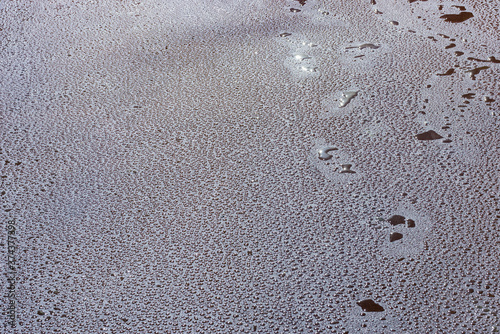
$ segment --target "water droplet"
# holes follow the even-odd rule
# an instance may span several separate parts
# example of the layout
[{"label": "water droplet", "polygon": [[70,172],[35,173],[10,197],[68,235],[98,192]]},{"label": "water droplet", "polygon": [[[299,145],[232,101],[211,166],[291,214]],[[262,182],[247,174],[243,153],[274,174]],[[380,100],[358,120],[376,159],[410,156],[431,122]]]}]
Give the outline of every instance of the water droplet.
[{"label": "water droplet", "polygon": [[312,58],[309,56],[298,54],[294,56],[295,59],[300,61],[310,59]]},{"label": "water droplet", "polygon": [[396,26],[399,25],[399,22],[395,21],[389,21],[389,23]]},{"label": "water droplet", "polygon": [[392,232],[390,235],[390,242],[393,242],[399,240],[403,238],[403,235],[400,233],[396,232]]},{"label": "water droplet", "polygon": [[342,93],[342,99],[341,97],[339,107],[344,107],[350,103],[353,98],[357,96],[358,92],[359,91],[350,91]]},{"label": "water droplet", "polygon": [[317,72],[317,67],[306,66],[302,66],[301,69],[302,71],[307,72],[311,72],[309,73],[316,72]]},{"label": "water droplet", "polygon": [[405,217],[400,215],[393,215],[387,220],[390,224],[394,226],[398,225],[406,223],[405,222]]},{"label": "water droplet", "polygon": [[439,76],[448,76],[454,73],[455,73],[455,69],[451,68],[453,69],[450,69],[446,72],[443,74],[436,74]]},{"label": "water droplet", "polygon": [[299,9],[294,8],[290,8],[290,11],[294,13],[297,13],[302,11]]},{"label": "water droplet", "polygon": [[332,158],[332,155],[327,152],[329,152],[334,150],[338,150],[338,148],[332,146],[328,146],[322,148],[318,151],[319,159],[324,160],[328,160]]},{"label": "water droplet", "polygon": [[366,44],[362,44],[358,46],[345,47],[347,48],[345,49],[353,49],[357,48],[361,50],[366,49],[364,48],[377,49],[381,46],[369,43],[364,43]]},{"label": "water droplet", "polygon": [[352,164],[343,164],[341,165],[342,171],[341,169],[340,173],[355,173],[355,171],[353,171],[350,169],[352,166]]},{"label": "water droplet", "polygon": [[286,32],[283,33],[282,33],[278,36],[283,37],[287,37],[293,34]]},{"label": "water droplet", "polygon": [[475,76],[481,71],[484,70],[491,68],[488,66],[483,66],[481,67],[466,71],[465,73],[470,73],[470,78],[471,76],[472,80],[475,80]]},{"label": "water droplet", "polygon": [[466,9],[466,7],[464,6],[456,5],[451,6],[457,8],[461,11],[465,11]]},{"label": "water droplet", "polygon": [[466,59],[479,62],[487,62],[496,63],[500,63],[500,60],[498,60],[493,56],[490,57],[489,56],[487,60],[478,59],[478,58],[469,57]]}]

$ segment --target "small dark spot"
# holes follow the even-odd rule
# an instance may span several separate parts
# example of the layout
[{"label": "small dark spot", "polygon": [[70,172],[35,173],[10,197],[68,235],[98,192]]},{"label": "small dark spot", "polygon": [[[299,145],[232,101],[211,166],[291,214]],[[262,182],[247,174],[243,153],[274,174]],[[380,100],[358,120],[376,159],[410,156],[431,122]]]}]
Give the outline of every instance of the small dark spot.
[{"label": "small dark spot", "polygon": [[454,52],[456,56],[461,56],[465,53],[461,51],[460,51],[456,51]]},{"label": "small dark spot", "polygon": [[452,43],[448,45],[444,48],[447,49],[448,49],[456,47],[456,44]]},{"label": "small dark spot", "polygon": [[294,13],[297,13],[302,11],[299,9],[294,8],[290,8],[290,11]]},{"label": "small dark spot", "polygon": [[36,313],[39,315],[46,315],[44,314],[46,313],[41,310],[40,310]]},{"label": "small dark spot", "polygon": [[414,228],[416,225],[414,220],[410,219],[408,219],[407,222],[407,227],[410,228]]},{"label": "small dark spot", "polygon": [[283,33],[282,33],[278,36],[283,37],[287,37],[291,35],[291,33],[285,32]]}]

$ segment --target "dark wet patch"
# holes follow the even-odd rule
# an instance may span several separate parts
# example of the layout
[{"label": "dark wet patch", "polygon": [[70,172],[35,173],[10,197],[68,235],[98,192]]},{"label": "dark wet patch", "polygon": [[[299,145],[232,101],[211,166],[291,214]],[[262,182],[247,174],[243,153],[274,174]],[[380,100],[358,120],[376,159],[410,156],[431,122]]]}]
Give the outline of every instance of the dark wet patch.
[{"label": "dark wet patch", "polygon": [[390,224],[394,226],[398,225],[406,223],[405,222],[405,217],[400,215],[393,215],[387,220]]},{"label": "dark wet patch", "polygon": [[460,11],[466,11],[466,7],[465,6],[453,5],[452,7],[458,8]]},{"label": "dark wet patch", "polygon": [[447,76],[451,75],[455,73],[455,69],[451,68],[453,69],[450,69],[446,72],[442,74],[440,73],[436,74],[439,76]]},{"label": "dark wet patch", "polygon": [[396,232],[392,232],[390,235],[390,242],[393,242],[399,240],[403,238],[403,235],[400,233]]},{"label": "dark wet patch", "polygon": [[483,66],[481,67],[466,71],[465,73],[470,73],[472,80],[473,80],[477,79],[474,77],[480,73],[480,71],[485,70],[491,68],[488,66]]},{"label": "dark wet patch", "polygon": [[465,53],[461,51],[460,51],[456,51],[454,52],[456,56],[461,56]]},{"label": "dark wet patch", "polygon": [[466,93],[468,94],[463,94],[462,97],[468,99],[472,99],[474,98],[476,94],[474,93]]},{"label": "dark wet patch", "polygon": [[376,1],[374,0],[370,0],[370,2],[372,5],[376,5]]},{"label": "dark wet patch", "polygon": [[452,43],[448,45],[444,48],[447,49],[448,49],[456,47],[456,44]]},{"label": "dark wet patch", "polygon": [[278,36],[283,37],[287,37],[293,34],[286,32],[283,33],[282,33]]},{"label": "dark wet patch", "polygon": [[466,59],[479,62],[487,62],[496,63],[500,63],[500,60],[497,59],[493,56],[490,57],[489,56],[487,60],[478,59],[478,58],[469,57]]},{"label": "dark wet patch", "polygon": [[460,23],[465,21],[473,17],[474,15],[470,12],[462,12],[458,14],[446,14],[440,17],[441,18],[445,20],[447,22],[456,23]]},{"label": "dark wet patch", "polygon": [[436,133],[435,131],[432,130],[422,133],[416,135],[416,138],[419,140],[435,140],[443,138],[443,137]]},{"label": "dark wet patch", "polygon": [[300,5],[303,6],[306,4],[307,0],[297,0],[295,1],[299,2]]},{"label": "dark wet patch", "polygon": [[384,310],[384,308],[371,299],[366,299],[364,300],[358,301],[357,304],[358,305],[366,312],[383,312]]},{"label": "dark wet patch", "polygon": [[416,227],[415,221],[411,219],[408,219],[407,222],[407,226],[408,228],[412,228]]}]

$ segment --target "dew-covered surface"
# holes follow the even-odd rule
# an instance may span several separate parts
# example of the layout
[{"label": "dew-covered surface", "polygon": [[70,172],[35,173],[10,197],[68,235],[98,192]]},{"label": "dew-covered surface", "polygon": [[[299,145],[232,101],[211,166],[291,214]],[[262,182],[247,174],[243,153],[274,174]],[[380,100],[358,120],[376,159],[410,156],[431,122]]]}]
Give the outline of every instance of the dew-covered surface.
[{"label": "dew-covered surface", "polygon": [[[0,1],[1,202],[2,206],[2,331],[8,333],[300,333],[482,333],[499,331],[500,277],[500,70],[499,7],[497,1],[371,0],[337,1],[301,0],[211,1],[110,0]],[[16,327],[12,329],[7,320],[7,220],[16,219]]]}]

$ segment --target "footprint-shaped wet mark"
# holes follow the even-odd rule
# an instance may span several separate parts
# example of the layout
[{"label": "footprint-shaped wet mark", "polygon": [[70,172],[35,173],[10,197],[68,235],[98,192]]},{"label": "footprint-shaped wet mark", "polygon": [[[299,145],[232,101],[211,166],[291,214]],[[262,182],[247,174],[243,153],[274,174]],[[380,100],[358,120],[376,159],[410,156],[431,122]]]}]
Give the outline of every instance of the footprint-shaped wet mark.
[{"label": "footprint-shaped wet mark", "polygon": [[[332,146],[323,146],[325,147],[321,147],[318,151],[318,158],[323,161],[330,160],[334,157],[333,156],[330,152],[339,150],[337,149],[339,148]],[[340,173],[345,173],[350,174],[357,173],[350,168],[352,168],[352,164],[341,164],[341,169]]]},{"label": "footprint-shaped wet mark", "polygon": [[[415,228],[416,224],[414,220],[412,219],[406,219],[404,216],[400,215],[394,215],[387,219],[387,220],[392,226],[405,225],[405,223],[407,228]],[[394,242],[402,239],[403,238],[403,234],[399,232],[394,231],[390,233],[389,240],[390,242]]]},{"label": "footprint-shaped wet mark", "polygon": [[346,180],[356,180],[363,177],[363,173],[359,173],[355,170],[352,169],[353,164],[351,162],[354,158],[336,146],[330,145],[323,141],[311,151],[315,153],[310,158],[310,160],[313,164],[323,175],[323,176],[332,181],[343,182]]}]

